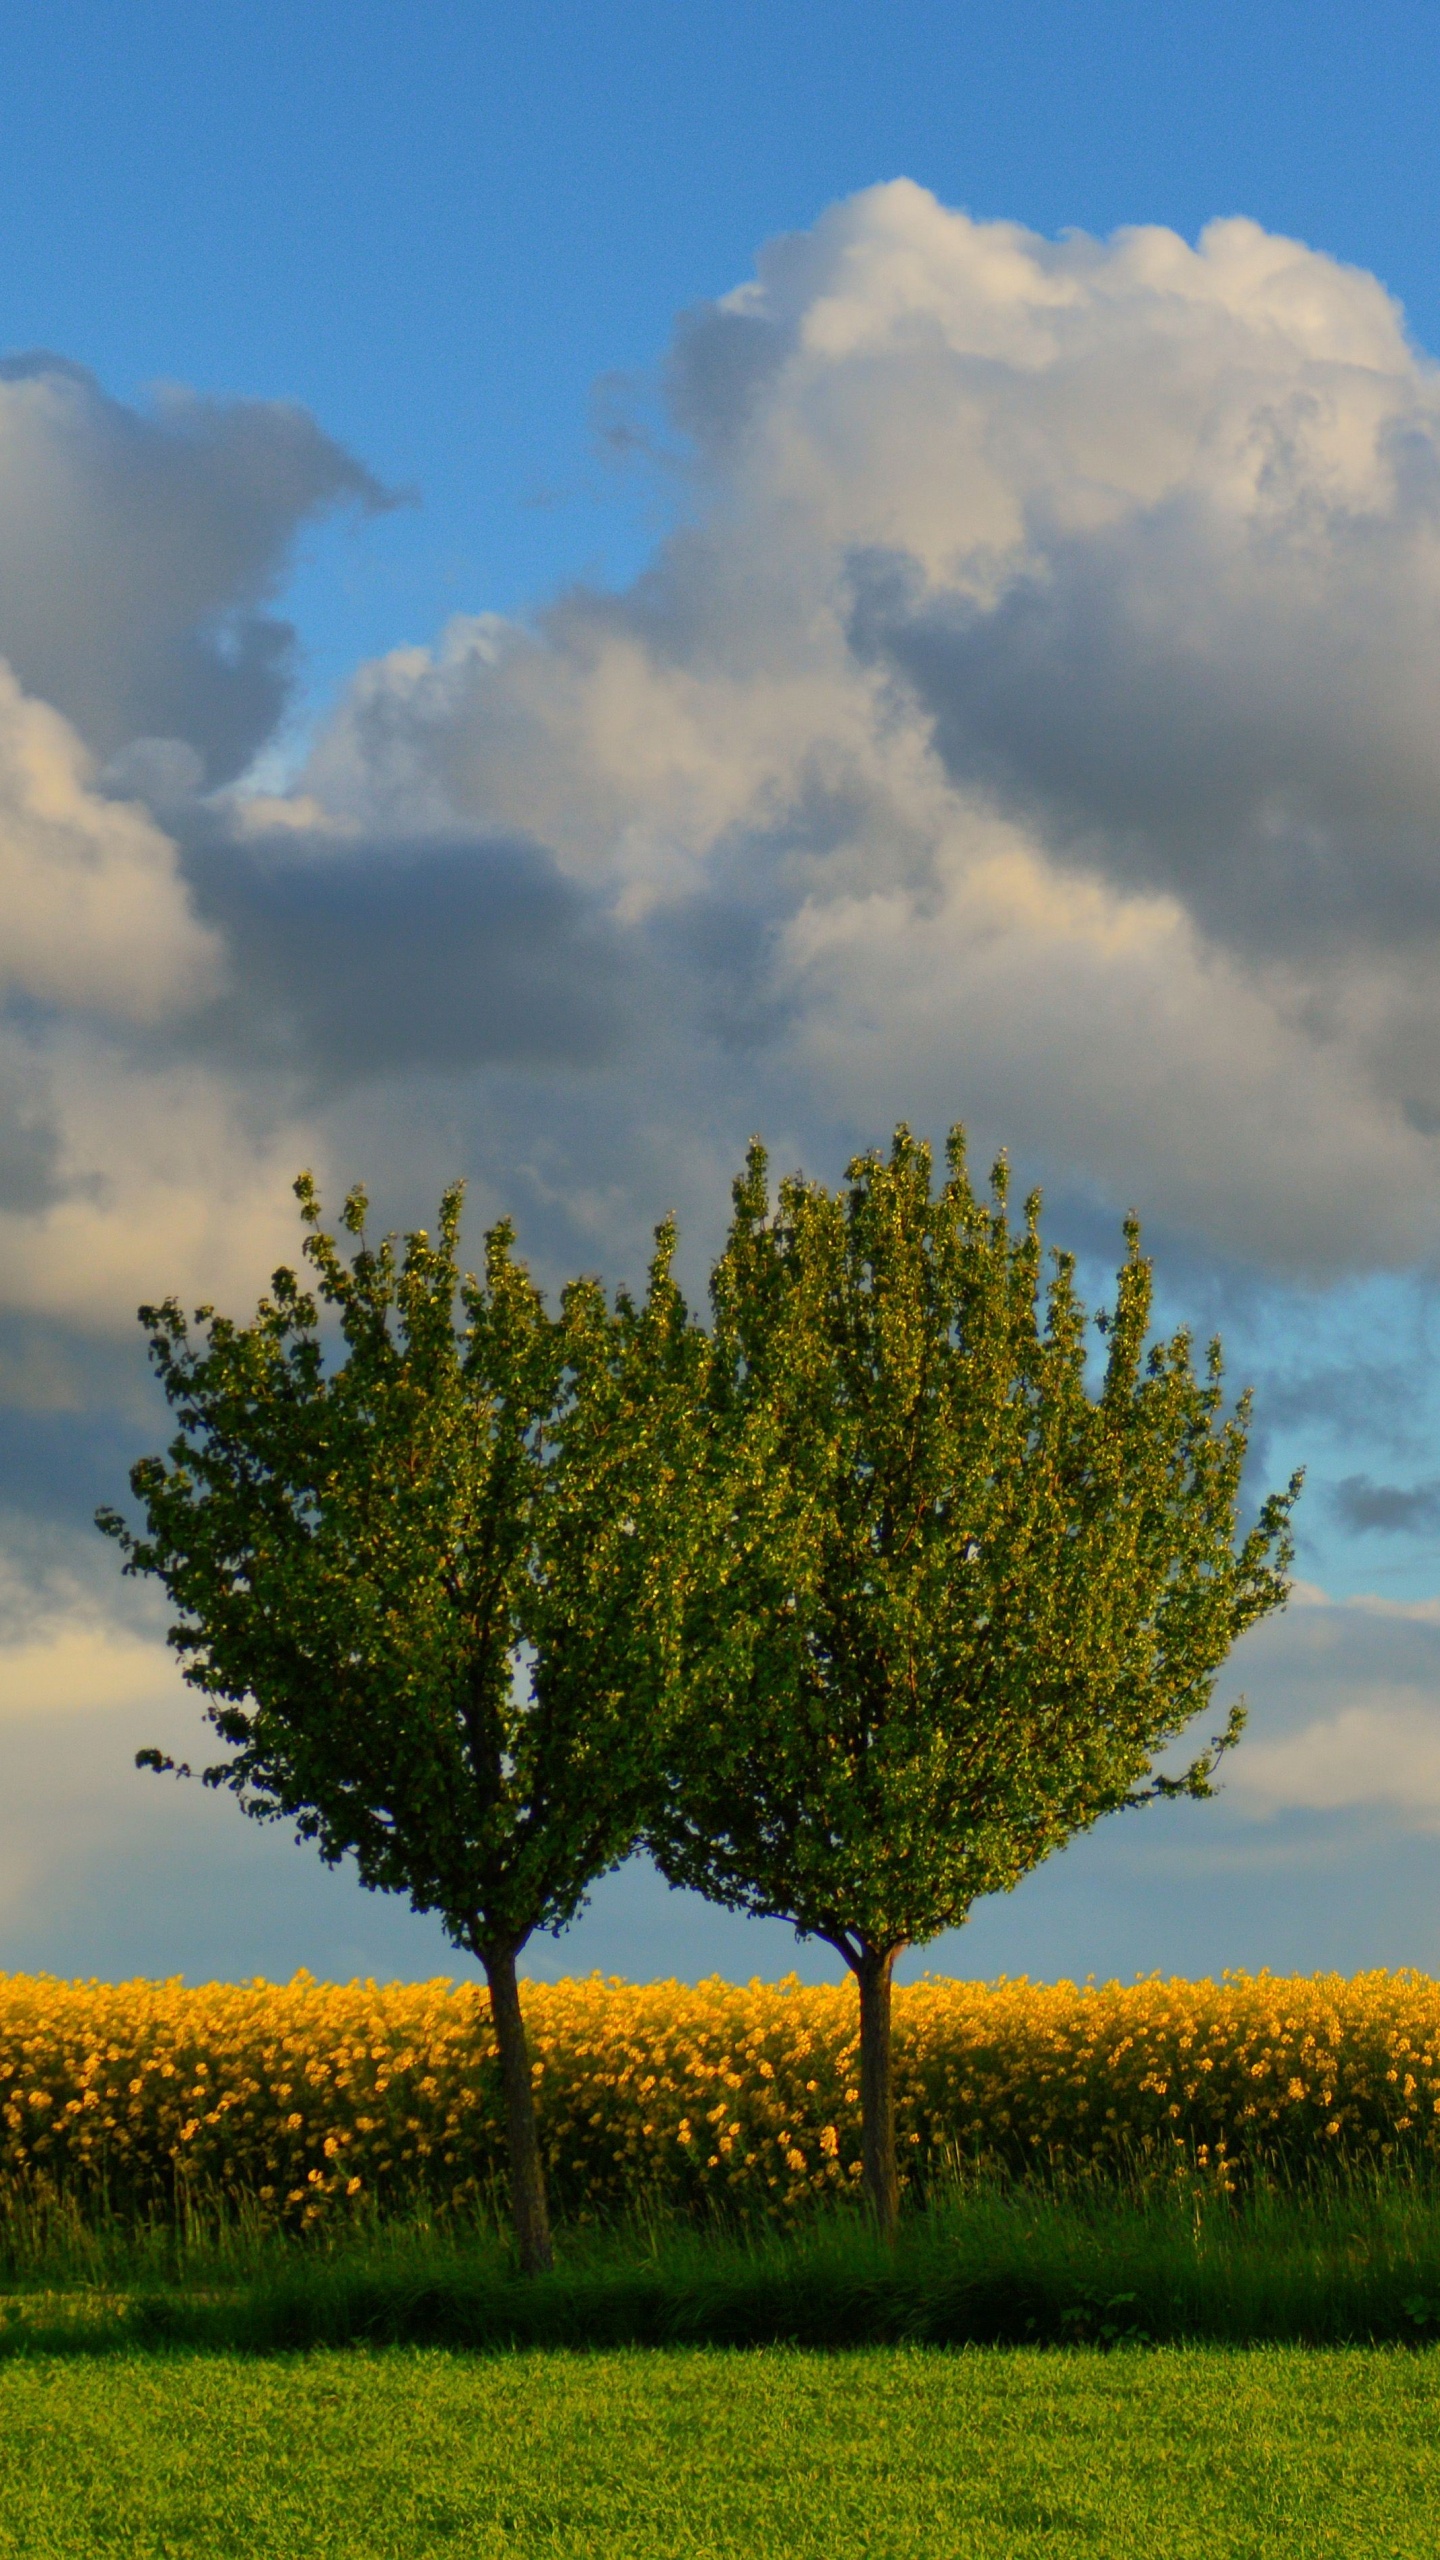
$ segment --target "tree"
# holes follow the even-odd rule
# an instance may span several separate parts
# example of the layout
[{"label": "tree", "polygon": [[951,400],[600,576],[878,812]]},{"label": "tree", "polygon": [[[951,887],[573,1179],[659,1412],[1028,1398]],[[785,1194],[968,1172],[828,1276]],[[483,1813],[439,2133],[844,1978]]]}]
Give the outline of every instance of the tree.
[{"label": "tree", "polygon": [[[316,1292],[283,1268],[248,1326],[200,1309],[195,1340],[176,1301],[140,1310],[154,1365],[180,1426],[166,1456],[142,1459],[129,1480],[147,1521],[143,1536],[106,1510],[99,1524],[123,1546],[127,1573],[158,1575],[180,1615],[170,1637],[231,1756],[203,1773],[258,1818],[290,1818],[330,1864],[352,1855],[367,1886],[406,1893],[482,1964],[488,1985],[504,2094],[513,2210],[521,2262],[530,2272],[550,2264],[549,2228],[515,1959],[534,1931],[563,1928],[595,1878],[628,1854],[653,1795],[656,1741],[674,1655],[676,1577],[666,1574],[652,1529],[664,1511],[670,1469],[664,1412],[680,1398],[698,1340],[668,1273],[674,1237],[662,1228],[642,1307],[621,1294],[612,1314],[597,1283],[573,1282],[551,1318],[500,1224],[487,1235],[483,1281],[459,1272],[459,1187],[445,1193],[436,1243],[423,1232],[367,1247],[363,1192],[344,1204],[352,1258],[322,1228],[313,1184],[297,1182]],[[338,1355],[326,1358],[321,1309],[338,1321]]]},{"label": "tree", "polygon": [[649,1842],[667,1878],[744,1912],[783,1917],[837,1949],[859,1984],[864,2186],[882,2229],[893,2231],[898,2207],[890,2040],[891,1980],[897,1954],[963,1922],[977,1896],[1009,1888],[1053,1850],[1111,1810],[1166,1795],[1209,1796],[1216,1759],[1238,1739],[1244,1708],[1181,1776],[1155,1775],[1151,1757],[1209,1703],[1218,1667],[1242,1629],[1284,1602],[1296,1479],[1237,1544],[1237,1509],[1250,1406],[1223,1419],[1219,1344],[1197,1380],[1184,1332],[1146,1352],[1152,1280],[1131,1220],[1114,1311],[1097,1319],[1109,1351],[1097,1390],[1087,1384],[1088,1319],[1064,1254],[1045,1285],[1036,1195],[1012,1232],[1001,1163],[988,1206],[971,1191],[959,1129],[936,1197],[929,1150],[901,1127],[889,1155],[855,1159],[842,1196],[794,1176],[770,1209],[765,1150],[753,1145],[714,1282],[704,1571],[686,1604],[683,1718],[673,1729],[667,1792]]}]

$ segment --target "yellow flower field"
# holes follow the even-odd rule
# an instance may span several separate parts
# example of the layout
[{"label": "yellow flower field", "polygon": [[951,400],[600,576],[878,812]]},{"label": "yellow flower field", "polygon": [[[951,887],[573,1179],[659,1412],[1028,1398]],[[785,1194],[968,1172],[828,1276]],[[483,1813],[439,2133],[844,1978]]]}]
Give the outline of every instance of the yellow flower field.
[{"label": "yellow flower field", "polygon": [[[503,2157],[486,1993],[471,1986],[323,1986],[302,1975],[287,1985],[99,1984],[0,1976],[0,2186],[168,2217],[188,2192],[250,2198],[279,2221],[311,2223],[354,2207],[459,2202],[489,2193]],[[895,2054],[901,2153],[917,2179],[958,2158],[1073,2170],[1197,2165],[1223,2177],[1258,2160],[1298,2169],[1322,2157],[1419,2160],[1440,2150],[1440,1983],[1412,1973],[1375,1973],[1350,1979],[1254,1977],[1087,1988],[929,1980],[895,1994]],[[792,2214],[859,2179],[856,2005],[851,1987],[629,1985],[596,1977],[524,1988],[547,2169],[560,2214],[602,2213],[639,2198]]]}]

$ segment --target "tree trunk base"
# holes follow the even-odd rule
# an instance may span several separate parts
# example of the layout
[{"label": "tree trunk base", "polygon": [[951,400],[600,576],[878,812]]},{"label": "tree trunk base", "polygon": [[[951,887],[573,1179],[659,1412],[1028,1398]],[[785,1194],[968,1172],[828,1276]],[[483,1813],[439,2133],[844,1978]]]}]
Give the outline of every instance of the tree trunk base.
[{"label": "tree trunk base", "polygon": [[859,1989],[863,2182],[876,2226],[887,2243],[895,2239],[899,2209],[899,2186],[895,2136],[891,2025],[893,1967],[898,1949],[878,1954],[862,1945],[854,1968]]},{"label": "tree trunk base", "polygon": [[514,1948],[476,1947],[488,1982],[505,2104],[513,2220],[521,2270],[527,2277],[549,2271],[554,2263],[543,2169],[539,2150],[530,2059],[518,1989]]}]

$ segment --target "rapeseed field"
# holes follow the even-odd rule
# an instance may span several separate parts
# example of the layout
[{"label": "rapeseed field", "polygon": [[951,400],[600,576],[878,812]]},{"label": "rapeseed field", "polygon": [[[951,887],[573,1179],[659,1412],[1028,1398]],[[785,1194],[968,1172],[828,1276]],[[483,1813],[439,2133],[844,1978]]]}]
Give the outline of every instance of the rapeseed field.
[{"label": "rapeseed field", "polygon": [[[310,2227],[354,2213],[483,2202],[499,2179],[504,2150],[486,1992],[470,1985],[322,1985],[302,1974],[286,1985],[77,1984],[43,1977],[0,1977],[0,2185],[165,2219],[191,2196],[235,2196],[278,2225]],[[1021,2173],[1199,2177],[1225,2188],[1263,2168],[1301,2176],[1320,2162],[1423,2166],[1440,2148],[1440,1983],[1416,1974],[1375,1972],[1355,1977],[1243,1977],[1088,1987],[926,1980],[895,1994],[898,2131],[912,2189],[969,2162]],[[577,2222],[645,2202],[793,2219],[859,2183],[860,2147],[856,2003],[851,1987],[628,1985],[596,1977],[524,1989],[547,2173],[557,2210]]]}]

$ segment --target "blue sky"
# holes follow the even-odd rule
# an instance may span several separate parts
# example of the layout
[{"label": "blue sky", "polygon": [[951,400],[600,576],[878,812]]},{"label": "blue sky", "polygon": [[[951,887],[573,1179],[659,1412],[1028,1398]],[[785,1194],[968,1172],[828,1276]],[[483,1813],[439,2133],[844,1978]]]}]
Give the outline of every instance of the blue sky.
[{"label": "blue sky", "polygon": [[1440,346],[1440,251],[1427,177],[1440,58],[1440,22],[1429,6],[1304,6],[942,5],[674,0],[674,5],[394,6],[147,5],[126,11],[61,3],[0,31],[6,97],[0,177],[8,347],[56,346],[130,399],[158,381],[301,400],[386,483],[421,500],[352,541],[322,536],[294,589],[318,690],[398,639],[423,640],[458,606],[517,610],[578,573],[622,577],[640,564],[664,496],[605,467],[592,432],[597,384],[654,373],[678,311],[737,282],[766,238],[809,225],[828,202],[904,174],[980,216],[1013,218],[1046,233],[1164,222],[1191,239],[1213,215],[1239,211],[1374,271],[1401,299],[1422,342]]},{"label": "blue sky", "polygon": [[[795,6],[54,8],[0,28],[0,658],[0,907],[10,918],[0,1030],[0,1736],[12,1773],[0,1835],[0,1964],[80,1971],[428,1971],[449,1961],[438,1934],[238,1820],[132,1775],[134,1745],[188,1729],[141,1594],[119,1592],[87,1521],[158,1431],[129,1310],[169,1288],[243,1305],[290,1239],[288,1175],[313,1160],[330,1190],[364,1172],[385,1215],[421,1219],[458,1169],[482,1218],[511,1208],[540,1272],[633,1273],[653,1219],[678,1207],[698,1282],[750,1127],[827,1176],[904,1114],[935,1133],[957,1115],[1035,1174],[1098,1296],[1126,1207],[1143,1212],[1166,1319],[1218,1330],[1257,1394],[1255,1488],[1306,1464],[1297,1606],[1238,1663],[1255,1722],[1224,1804],[1111,1823],[926,1959],[989,1974],[1440,1961],[1440,1461],[1437,1451],[1440,807],[1432,702],[1440,666],[1440,269],[1431,181],[1440,21],[1429,7]],[[784,1970],[790,1934],[723,1921],[627,1871],[543,1968]]]}]

